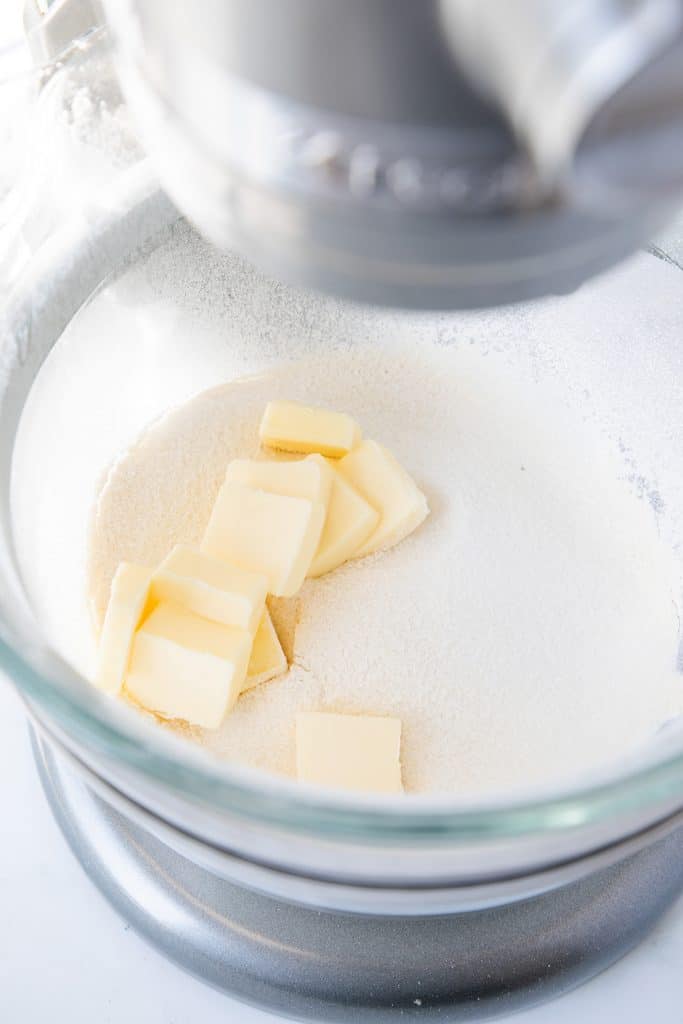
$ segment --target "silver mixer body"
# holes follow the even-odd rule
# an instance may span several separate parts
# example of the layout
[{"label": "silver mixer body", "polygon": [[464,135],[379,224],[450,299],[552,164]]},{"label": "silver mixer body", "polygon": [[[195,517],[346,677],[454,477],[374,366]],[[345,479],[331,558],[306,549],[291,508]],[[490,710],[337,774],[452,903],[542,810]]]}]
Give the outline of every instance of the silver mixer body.
[{"label": "silver mixer body", "polygon": [[195,838],[106,784],[51,740],[41,741],[33,734],[34,753],[45,792],[63,834],[95,885],[138,933],[185,970],[244,1001],[297,1020],[389,1024],[399,1016],[403,1020],[468,1021],[502,1016],[568,992],[627,953],[667,910],[683,888],[683,812],[629,841],[536,875],[491,878],[476,885],[433,891],[407,888],[393,903],[391,914],[380,909],[388,894],[370,883],[346,887],[356,911],[329,908],[330,888],[324,880],[273,870]]},{"label": "silver mixer body", "polygon": [[119,68],[126,93],[168,192],[202,232],[220,246],[238,249],[279,278],[382,304],[436,308],[485,306],[569,291],[640,245],[669,216],[683,185],[683,10],[678,0],[559,3],[549,0],[492,0],[478,4],[463,0],[229,0],[199,0],[191,5],[149,0],[104,4],[119,41]]}]

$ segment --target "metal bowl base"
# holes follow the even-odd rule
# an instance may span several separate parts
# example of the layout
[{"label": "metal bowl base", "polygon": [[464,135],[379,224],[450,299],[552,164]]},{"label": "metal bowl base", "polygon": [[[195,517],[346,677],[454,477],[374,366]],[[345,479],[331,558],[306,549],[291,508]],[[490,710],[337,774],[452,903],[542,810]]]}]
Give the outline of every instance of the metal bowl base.
[{"label": "metal bowl base", "polygon": [[400,1016],[402,1020],[474,1021],[504,1015],[564,993],[606,968],[634,947],[683,889],[683,828],[588,878],[534,898],[482,911],[426,917],[384,917],[322,911],[282,901],[228,882],[181,856],[108,805],[74,774],[47,741],[33,733],[33,746],[41,781],[53,814],[80,864],[111,905],[154,947],[189,973],[241,1000],[294,1019],[348,1022],[392,1022]]}]

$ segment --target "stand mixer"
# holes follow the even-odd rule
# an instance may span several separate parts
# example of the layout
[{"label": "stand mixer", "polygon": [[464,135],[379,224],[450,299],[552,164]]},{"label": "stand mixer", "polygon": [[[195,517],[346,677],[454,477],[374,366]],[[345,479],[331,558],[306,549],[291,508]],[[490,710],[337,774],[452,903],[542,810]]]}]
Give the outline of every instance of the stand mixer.
[{"label": "stand mixer", "polygon": [[567,8],[550,0],[474,3],[467,0],[317,2],[310,0],[210,3],[189,7],[146,2],[111,5],[110,17],[121,44],[121,79],[169,194],[212,242],[236,247],[278,277],[385,304],[451,308],[497,304],[572,289],[646,239],[670,212],[681,187],[681,6],[673,0],[622,3],[582,2]]},{"label": "stand mixer", "polygon": [[[108,205],[42,251],[7,301],[0,410],[0,474],[9,480],[13,443],[24,401],[46,356],[84,302],[141,256],[176,241],[186,228],[167,196],[217,248],[234,250],[287,284],[274,289],[240,258],[230,268],[233,293],[270,296],[259,315],[264,331],[281,329],[284,308],[298,302],[302,324],[343,321],[356,302],[446,312],[439,324],[456,324],[459,310],[566,294],[567,310],[593,300],[575,288],[639,248],[673,215],[683,189],[683,5],[673,0],[591,2],[436,0],[199,0],[191,5],[112,0],[102,5],[114,36],[116,73],[164,189],[145,174],[133,174]],[[258,780],[195,760],[100,698],[40,641],[13,562],[10,517],[3,507],[2,666],[27,697],[39,772],[57,821],[86,870],[115,907],[149,940],[186,969],[239,997],[297,1018],[360,1021],[433,1018],[462,1020],[503,1013],[567,990],[606,966],[634,945],[683,887],[683,761],[676,731],[654,758],[614,779],[527,802],[467,808],[436,799],[399,811],[342,797],[327,801],[297,795],[278,779]],[[653,325],[652,364],[661,380],[661,408],[673,408],[683,367],[660,311],[666,299],[683,314],[677,269],[644,255]],[[100,32],[100,5],[56,1],[44,10],[27,5],[28,34],[38,60],[54,59],[75,34],[92,42]],[[609,292],[608,302],[627,301],[635,275],[626,270]],[[681,413],[659,438],[675,465]],[[605,361],[605,373],[633,379],[628,348],[621,366]],[[236,299],[231,313],[247,338],[252,321]]]}]

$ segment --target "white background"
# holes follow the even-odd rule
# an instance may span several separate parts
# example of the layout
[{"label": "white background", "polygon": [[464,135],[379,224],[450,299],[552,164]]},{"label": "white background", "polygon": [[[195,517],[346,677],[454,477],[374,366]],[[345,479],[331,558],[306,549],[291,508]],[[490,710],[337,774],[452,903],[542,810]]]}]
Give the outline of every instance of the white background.
[{"label": "white background", "polygon": [[[48,811],[31,758],[23,707],[6,681],[0,677],[0,798],[3,812],[0,830],[0,1023],[5,1024],[42,1024],[53,1019],[73,1024],[265,1024],[277,1018],[241,1006],[188,977],[151,950],[118,918],[93,888],[70,853]],[[679,902],[644,944],[622,962],[580,990],[549,1005],[514,1017],[517,1024],[642,1024],[645,1014],[656,1024],[681,1024],[683,1018],[681,967],[683,960],[683,903]],[[21,25],[18,0],[0,0],[0,47],[18,37]]]}]

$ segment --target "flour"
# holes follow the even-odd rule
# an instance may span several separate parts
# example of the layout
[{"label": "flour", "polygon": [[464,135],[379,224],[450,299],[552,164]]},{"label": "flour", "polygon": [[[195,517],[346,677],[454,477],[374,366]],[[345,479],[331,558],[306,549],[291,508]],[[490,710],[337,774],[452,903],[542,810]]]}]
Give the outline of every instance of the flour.
[{"label": "flour", "polygon": [[378,345],[349,354],[320,354],[261,376],[207,391],[157,421],[115,466],[101,495],[93,528],[89,574],[96,616],[102,617],[112,573],[123,558],[154,565],[176,541],[199,541],[229,458],[255,451],[259,417],[268,398],[289,397],[314,400],[352,413],[370,435],[391,446],[428,496],[433,514],[413,536],[391,551],[345,567],[321,579],[307,582],[297,600],[292,668],[287,676],[246,694],[218,732],[195,730],[196,738],[220,757],[291,775],[294,763],[293,726],[296,711],[316,709],[398,715],[403,721],[403,769],[407,790],[477,792],[562,778],[610,760],[648,736],[681,707],[683,686],[674,672],[677,630],[670,559],[659,540],[652,510],[623,479],[623,466],[609,446],[545,395],[510,381],[501,364],[472,348],[431,347],[417,352]]},{"label": "flour", "polygon": [[74,54],[68,62],[55,65],[49,76],[45,75],[40,88],[19,90],[23,79],[14,84],[11,105],[0,129],[3,158],[0,174],[0,226],[5,229],[0,240],[0,262],[3,284],[19,273],[30,252],[34,252],[65,222],[75,217],[88,218],[107,205],[123,172],[144,158],[103,41],[92,37],[85,50]]}]

